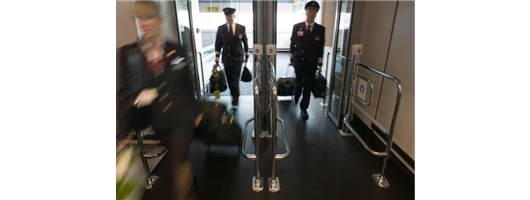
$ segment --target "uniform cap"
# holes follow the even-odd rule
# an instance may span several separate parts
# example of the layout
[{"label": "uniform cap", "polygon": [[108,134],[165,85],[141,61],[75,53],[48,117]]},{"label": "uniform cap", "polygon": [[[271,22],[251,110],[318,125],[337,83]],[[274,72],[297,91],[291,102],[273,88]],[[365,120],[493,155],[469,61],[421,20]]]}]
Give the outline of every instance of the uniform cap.
[{"label": "uniform cap", "polygon": [[236,10],[237,9],[227,7],[223,9],[225,15],[227,15],[234,14]]},{"label": "uniform cap", "polygon": [[312,1],[308,2],[305,6],[305,10],[309,9],[307,8],[312,8],[317,10],[318,12],[320,8],[320,7],[318,3],[315,1]]}]

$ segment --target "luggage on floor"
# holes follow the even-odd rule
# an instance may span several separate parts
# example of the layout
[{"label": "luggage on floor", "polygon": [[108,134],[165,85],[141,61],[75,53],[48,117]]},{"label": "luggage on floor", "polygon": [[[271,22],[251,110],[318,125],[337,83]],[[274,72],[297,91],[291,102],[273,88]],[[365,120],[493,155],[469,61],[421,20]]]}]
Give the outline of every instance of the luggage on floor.
[{"label": "luggage on floor", "polygon": [[198,127],[194,131],[194,137],[199,138],[207,144],[237,145],[241,145],[242,132],[241,128],[234,120],[234,116],[227,112],[227,107],[223,104],[218,101],[211,102],[203,101],[201,105],[203,116],[202,120]]},{"label": "luggage on floor", "polygon": [[296,80],[295,77],[291,76],[288,75],[289,69],[290,68],[292,67],[294,70],[294,67],[290,66],[287,66],[287,69],[286,74],[284,77],[280,77],[277,81],[277,96],[290,96],[294,95],[294,92]]},{"label": "luggage on floor", "polygon": [[325,77],[320,73],[316,73],[318,74],[315,74],[315,82],[314,86],[312,90],[312,94],[313,94],[315,98],[325,98],[325,94],[327,85],[327,81]]}]

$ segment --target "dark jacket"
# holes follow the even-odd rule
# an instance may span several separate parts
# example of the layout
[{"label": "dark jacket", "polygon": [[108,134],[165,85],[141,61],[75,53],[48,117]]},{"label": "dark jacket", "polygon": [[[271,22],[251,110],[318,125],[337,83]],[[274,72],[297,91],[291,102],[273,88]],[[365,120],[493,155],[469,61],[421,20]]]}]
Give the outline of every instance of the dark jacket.
[{"label": "dark jacket", "polygon": [[325,41],[325,27],[314,22],[314,27],[312,28],[312,32],[308,33],[306,30],[307,28],[304,21],[300,23],[295,24],[292,31],[290,47],[290,53],[292,57],[295,67],[302,66],[310,66],[316,70],[318,65],[322,65],[323,50]]},{"label": "dark jacket", "polygon": [[[229,34],[227,24],[224,24],[218,27],[215,44],[216,57],[220,57],[221,48],[222,50],[222,62],[224,66],[229,66],[228,60],[228,56],[232,57],[235,59],[239,59],[240,63],[244,57],[248,59],[248,41],[245,26],[236,23],[235,34]],[[244,46],[244,53],[243,49],[242,42]]]},{"label": "dark jacket", "polygon": [[[179,126],[192,124],[200,111],[198,103],[194,95],[191,66],[186,58],[186,52],[182,47],[168,43],[165,44],[164,53],[164,67],[155,74],[151,72],[146,64],[146,59],[142,54],[138,43],[122,46],[120,57],[120,86],[117,92],[117,112],[119,123],[118,132],[121,134],[126,134],[130,132],[133,127],[144,126],[152,123],[153,128],[157,133],[166,131]],[[150,88],[156,88],[158,95],[149,106],[138,109],[132,107],[133,102],[141,91]]]}]

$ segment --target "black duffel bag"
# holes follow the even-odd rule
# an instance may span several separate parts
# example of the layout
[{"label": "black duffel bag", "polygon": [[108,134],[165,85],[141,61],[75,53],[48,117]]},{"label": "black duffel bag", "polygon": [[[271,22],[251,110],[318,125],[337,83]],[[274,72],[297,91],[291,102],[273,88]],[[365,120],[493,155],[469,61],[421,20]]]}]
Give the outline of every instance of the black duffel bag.
[{"label": "black duffel bag", "polygon": [[213,93],[217,90],[219,90],[219,92],[223,92],[227,90],[228,87],[227,82],[225,77],[224,72],[220,67],[218,63],[216,63],[213,67],[209,85],[210,87],[210,93],[215,94]]},{"label": "black duffel bag", "polygon": [[252,80],[252,75],[250,71],[246,66],[246,62],[245,65],[243,68],[243,72],[241,76],[241,81],[246,82],[251,82]]},{"label": "black duffel bag", "polygon": [[207,144],[236,145],[240,145],[242,136],[242,131],[239,125],[236,124],[234,120],[234,116],[229,114],[226,106],[218,101],[213,102],[203,101],[201,104],[201,108],[203,115],[202,121],[199,125],[194,131],[194,137],[198,138]]}]

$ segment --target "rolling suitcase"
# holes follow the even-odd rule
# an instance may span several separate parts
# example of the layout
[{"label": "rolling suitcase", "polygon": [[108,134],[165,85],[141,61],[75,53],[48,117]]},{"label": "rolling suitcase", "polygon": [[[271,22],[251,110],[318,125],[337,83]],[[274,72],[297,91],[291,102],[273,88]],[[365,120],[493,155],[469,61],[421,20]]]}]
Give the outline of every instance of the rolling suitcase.
[{"label": "rolling suitcase", "polygon": [[295,77],[290,77],[288,74],[289,68],[293,66],[287,66],[286,76],[282,77],[279,78],[277,82],[277,96],[293,96],[294,94],[295,85],[296,81]]},{"label": "rolling suitcase", "polygon": [[314,86],[312,90],[312,94],[313,94],[315,98],[325,98],[325,94],[327,85],[327,81],[325,77],[320,73],[316,73],[318,74],[315,74],[315,82]]}]

